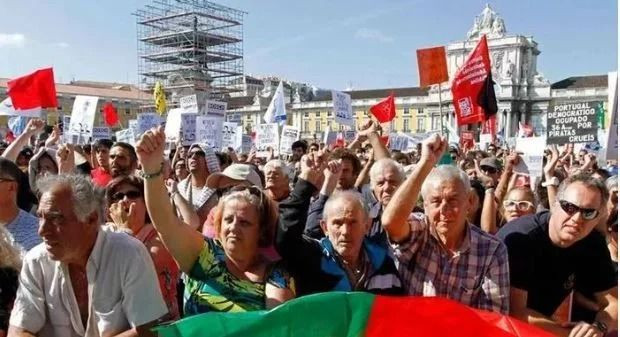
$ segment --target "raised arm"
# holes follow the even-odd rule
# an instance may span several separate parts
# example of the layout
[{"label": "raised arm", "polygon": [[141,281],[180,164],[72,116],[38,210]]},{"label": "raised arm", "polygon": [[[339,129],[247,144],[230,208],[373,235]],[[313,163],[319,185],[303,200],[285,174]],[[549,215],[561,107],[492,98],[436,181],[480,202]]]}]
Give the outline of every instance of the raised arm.
[{"label": "raised arm", "polygon": [[556,180],[554,176],[554,171],[558,161],[560,157],[558,151],[557,145],[551,145],[550,148],[551,154],[548,156],[546,165],[544,167],[544,171],[545,183],[547,191],[549,205],[553,205],[556,199],[557,191],[558,184],[553,183],[552,180]]},{"label": "raised arm", "polygon": [[384,144],[380,141],[379,133],[380,127],[378,123],[372,120],[368,120],[360,129],[358,133],[359,136],[367,139],[371,145],[373,150],[373,156],[375,161],[384,158],[390,158],[390,154],[389,151]]},{"label": "raised arm", "polygon": [[28,123],[24,131],[21,135],[17,136],[15,140],[9,145],[2,155],[2,157],[15,162],[20,152],[28,143],[31,137],[41,133],[45,125],[45,123],[40,119],[31,119]]},{"label": "raised arm", "polygon": [[412,173],[398,189],[384,210],[382,217],[382,224],[388,235],[391,241],[400,242],[406,239],[410,233],[410,229],[406,223],[418,199],[421,187],[423,182],[438,161],[445,150],[447,145],[447,140],[437,134],[434,134],[422,143],[422,153],[419,163],[415,167]]},{"label": "raised arm", "polygon": [[315,239],[320,239],[325,236],[320,226],[320,221],[321,221],[325,204],[337,186],[337,183],[342,171],[342,164],[338,161],[335,160],[328,163],[327,167],[324,171],[325,177],[320,191],[319,198],[313,202],[310,206],[306,224],[304,234]]},{"label": "raised arm", "polygon": [[165,136],[162,126],[144,133],[136,146],[136,151],[143,171],[145,190],[144,195],[147,209],[152,222],[163,242],[183,272],[188,274],[199,255],[204,243],[202,235],[183,222],[175,215],[174,210],[169,200],[162,173],[165,142]]},{"label": "raised arm", "polygon": [[507,192],[509,183],[512,176],[514,167],[518,164],[521,159],[517,153],[513,151],[506,157],[506,161],[501,175],[496,187],[495,192],[495,199],[500,203],[503,199]]}]

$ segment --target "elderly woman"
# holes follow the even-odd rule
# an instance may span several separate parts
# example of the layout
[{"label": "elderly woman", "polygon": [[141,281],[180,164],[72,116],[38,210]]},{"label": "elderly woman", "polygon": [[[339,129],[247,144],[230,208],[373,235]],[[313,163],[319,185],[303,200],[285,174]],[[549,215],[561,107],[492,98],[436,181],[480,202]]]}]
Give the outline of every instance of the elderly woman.
[{"label": "elderly woman", "polygon": [[148,249],[154,264],[158,277],[161,291],[168,308],[170,320],[180,318],[177,297],[177,282],[179,278],[179,269],[171,255],[161,241],[148,216],[143,195],[144,183],[142,179],[134,176],[121,176],[114,179],[108,184],[105,195],[109,213],[109,217],[112,221],[106,229],[117,231],[124,231],[141,241]]},{"label": "elderly woman", "polygon": [[265,191],[268,197],[274,201],[279,202],[287,198],[290,194],[289,177],[289,167],[281,160],[274,159],[276,160],[271,160],[265,164],[263,170],[265,177]]},{"label": "elderly woman", "polygon": [[277,263],[271,263],[259,253],[259,248],[268,246],[272,243],[277,212],[271,201],[258,188],[245,186],[233,190],[221,198],[217,206],[214,222],[217,237],[213,239],[204,237],[177,218],[167,198],[166,189],[161,173],[163,153],[165,146],[165,136],[162,128],[145,132],[137,146],[138,157],[142,165],[142,175],[145,179],[145,198],[148,211],[154,225],[163,241],[184,273],[187,274],[184,298],[184,314],[189,315],[214,311],[236,312],[269,309],[294,297],[294,289],[288,273]]}]

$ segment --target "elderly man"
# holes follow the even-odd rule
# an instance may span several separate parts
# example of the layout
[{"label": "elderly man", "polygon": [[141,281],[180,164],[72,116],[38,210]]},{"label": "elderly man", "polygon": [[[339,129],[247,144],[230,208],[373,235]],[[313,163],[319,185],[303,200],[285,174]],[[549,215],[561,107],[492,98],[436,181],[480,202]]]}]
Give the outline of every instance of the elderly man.
[{"label": "elderly man", "polygon": [[40,220],[39,232],[44,242],[27,253],[20,276],[20,284],[10,319],[9,336],[115,336],[121,334],[126,337],[145,333],[156,321],[168,312],[161,294],[156,273],[148,252],[141,242],[123,233],[111,233],[100,230],[102,218],[100,212],[101,201],[88,177],[76,175],[56,175],[42,178],[39,183],[43,193],[40,199],[38,213]]},{"label": "elderly man", "polygon": [[129,144],[121,142],[116,142],[111,148],[109,152],[109,157],[110,167],[109,171],[112,178],[125,175],[133,175],[138,166],[137,157],[134,147]]},{"label": "elderly man", "polygon": [[[424,141],[420,161],[411,174],[398,189],[385,208],[382,217],[382,223],[394,248],[395,255],[398,259],[398,267],[406,289],[410,295],[439,296],[450,298],[472,307],[506,313],[509,308],[509,278],[507,249],[499,240],[466,222],[467,212],[471,205],[472,199],[469,179],[464,172],[453,166],[443,165],[433,169],[445,150],[447,142],[436,134]],[[424,202],[424,214],[412,212],[421,191]]]},{"label": "elderly man", "polygon": [[13,239],[20,247],[24,252],[29,250],[41,242],[41,239],[37,232],[38,224],[38,219],[34,216],[25,211],[18,208],[17,199],[18,193],[23,174],[15,163],[5,158],[0,158],[0,226],[4,226],[11,235]]},{"label": "elderly man", "polygon": [[[584,336],[605,336],[608,330],[615,330],[617,326],[617,278],[604,237],[599,231],[592,231],[606,214],[606,205],[609,192],[602,182],[587,175],[579,174],[565,179],[558,188],[556,198],[549,211],[522,217],[509,223],[500,230],[498,234],[508,248],[510,260],[511,298],[510,296],[511,315],[547,330],[557,335]],[[554,322],[550,317],[572,290],[593,294],[598,310],[594,322],[579,322],[573,327],[562,326]]]},{"label": "elderly man", "polygon": [[[291,196],[280,204],[280,221],[276,238],[276,247],[280,255],[288,262],[300,295],[330,291],[365,291],[384,294],[402,294],[402,285],[393,261],[388,252],[387,245],[374,242],[365,237],[370,225],[370,220],[359,193],[352,191],[341,191],[334,194],[326,203],[321,227],[327,237],[320,240],[313,239],[303,235],[310,199],[320,185],[323,167],[318,160],[313,160],[314,153],[302,159],[302,170]],[[340,163],[334,161],[329,163],[325,178],[333,184],[337,183],[342,168]]]},{"label": "elderly man", "polygon": [[288,197],[290,193],[289,178],[290,174],[289,169],[282,160],[275,159],[267,162],[264,167],[263,170],[265,177],[265,192],[273,201],[280,202]]},{"label": "elderly man", "polygon": [[196,143],[191,146],[187,154],[187,165],[190,172],[190,176],[178,183],[178,189],[182,197],[192,205],[198,214],[201,224],[205,221],[210,210],[217,205],[218,199],[214,189],[209,188],[206,184],[209,175],[220,171],[219,161],[213,150],[205,144],[201,143]]}]

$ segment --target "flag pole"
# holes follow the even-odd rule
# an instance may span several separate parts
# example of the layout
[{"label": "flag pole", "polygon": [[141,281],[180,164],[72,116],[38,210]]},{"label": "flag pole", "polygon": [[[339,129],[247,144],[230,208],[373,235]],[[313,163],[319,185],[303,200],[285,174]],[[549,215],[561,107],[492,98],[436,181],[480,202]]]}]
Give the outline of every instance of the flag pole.
[{"label": "flag pole", "polygon": [[438,83],[439,95],[439,108],[441,127],[441,134],[445,136],[444,122],[443,113],[442,103],[441,88],[441,83],[442,82]]}]

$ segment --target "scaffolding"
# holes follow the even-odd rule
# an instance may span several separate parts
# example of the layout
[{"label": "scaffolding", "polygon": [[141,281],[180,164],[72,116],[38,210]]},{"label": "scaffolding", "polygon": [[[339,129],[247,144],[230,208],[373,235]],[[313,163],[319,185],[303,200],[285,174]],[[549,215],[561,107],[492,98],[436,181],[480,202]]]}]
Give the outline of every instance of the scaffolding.
[{"label": "scaffolding", "polygon": [[230,85],[243,76],[243,18],[245,12],[203,0],[153,0],[151,4],[145,6],[134,13],[137,19],[138,69],[141,90],[152,91],[156,81],[161,81],[167,93],[172,95],[172,102],[178,100],[178,96],[202,93],[203,97],[220,98],[235,91],[239,91],[239,87]]}]

